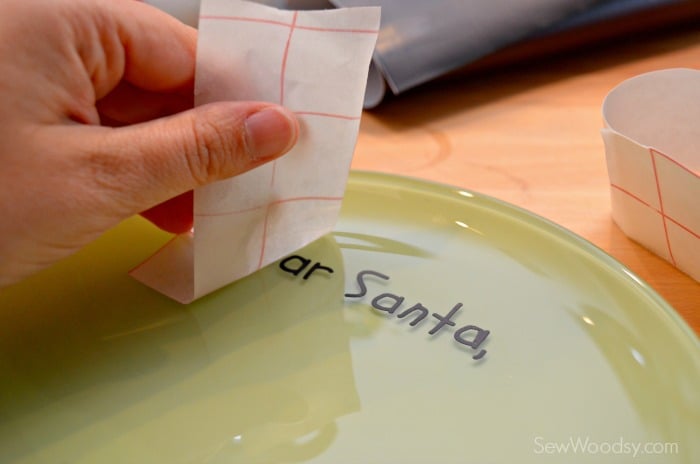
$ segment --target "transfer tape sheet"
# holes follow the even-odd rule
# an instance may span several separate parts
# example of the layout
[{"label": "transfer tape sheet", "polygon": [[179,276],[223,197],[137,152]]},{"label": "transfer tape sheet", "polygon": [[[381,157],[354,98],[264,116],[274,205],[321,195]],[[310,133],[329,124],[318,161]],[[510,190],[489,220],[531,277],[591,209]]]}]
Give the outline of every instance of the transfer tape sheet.
[{"label": "transfer tape sheet", "polygon": [[131,271],[133,277],[178,301],[187,303],[250,274],[331,231],[337,221],[358,133],[368,70],[379,30],[380,8],[366,7],[313,11],[290,11],[238,0],[202,0],[200,9],[195,90],[195,105],[224,100],[253,100],[279,103],[294,111],[300,122],[300,138],[291,152],[279,159],[244,174],[197,189],[194,193],[194,227],[190,233],[177,236],[149,259]]},{"label": "transfer tape sheet", "polygon": [[622,83],[609,93],[603,105],[605,127],[602,132],[604,140],[611,187],[612,211],[614,220],[627,235],[700,282],[700,104],[700,71],[688,69],[669,69],[640,75]]}]

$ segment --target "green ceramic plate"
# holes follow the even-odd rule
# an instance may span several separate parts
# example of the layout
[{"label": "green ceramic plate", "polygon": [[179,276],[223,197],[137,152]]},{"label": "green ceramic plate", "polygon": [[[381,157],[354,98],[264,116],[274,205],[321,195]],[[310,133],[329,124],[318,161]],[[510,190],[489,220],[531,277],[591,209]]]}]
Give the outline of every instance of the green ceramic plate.
[{"label": "green ceramic plate", "polygon": [[520,209],[468,191],[383,175],[353,173],[336,232],[243,280],[185,307],[173,302],[129,278],[126,273],[169,238],[137,217],[124,223],[72,258],[0,294],[0,462],[5,463],[486,463],[700,463],[700,342],[661,298],[623,266],[581,238]]}]

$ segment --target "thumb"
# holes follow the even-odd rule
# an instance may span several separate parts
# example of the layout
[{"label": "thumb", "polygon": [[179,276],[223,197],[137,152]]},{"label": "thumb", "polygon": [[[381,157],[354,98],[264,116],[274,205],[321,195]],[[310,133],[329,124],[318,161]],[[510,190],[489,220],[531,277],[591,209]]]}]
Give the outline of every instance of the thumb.
[{"label": "thumb", "polygon": [[293,113],[281,107],[267,103],[239,102],[220,102],[201,106],[175,115],[135,125],[118,128],[101,128],[98,134],[93,133],[93,143],[87,142],[83,147],[88,149],[88,168],[96,180],[97,195],[116,209],[115,214],[128,217],[197,187],[242,173],[259,166],[287,152],[297,140],[299,131],[298,123]]}]

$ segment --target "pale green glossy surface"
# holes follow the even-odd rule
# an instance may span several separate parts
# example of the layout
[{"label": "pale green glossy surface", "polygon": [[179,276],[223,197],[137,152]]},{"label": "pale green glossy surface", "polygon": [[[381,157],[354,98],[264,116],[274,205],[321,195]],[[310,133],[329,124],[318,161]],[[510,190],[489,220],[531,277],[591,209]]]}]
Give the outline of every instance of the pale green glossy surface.
[{"label": "pale green glossy surface", "polygon": [[[299,251],[299,255],[335,269],[333,274],[315,273],[305,281],[273,266],[185,307],[172,302],[129,278],[125,272],[157,249],[168,237],[139,219],[129,220],[74,257],[17,286],[0,291],[0,457],[2,463],[461,463],[597,462],[700,463],[700,345],[694,335],[656,294],[601,251],[551,224],[502,203],[457,189],[379,175],[353,173],[337,231]],[[417,302],[443,316],[458,302],[464,305],[454,318],[456,325],[429,336],[437,321],[432,315],[413,328],[395,315]],[[480,348],[488,350],[482,360],[452,338],[455,330],[470,323],[492,332]],[[677,445],[658,455],[615,454],[607,445],[672,442]],[[394,316],[372,308],[369,301],[383,292],[406,298]],[[357,292],[356,273],[369,268],[389,276],[389,281],[369,277],[365,298],[344,298],[344,292]],[[544,454],[546,445],[589,439],[588,452]]]}]

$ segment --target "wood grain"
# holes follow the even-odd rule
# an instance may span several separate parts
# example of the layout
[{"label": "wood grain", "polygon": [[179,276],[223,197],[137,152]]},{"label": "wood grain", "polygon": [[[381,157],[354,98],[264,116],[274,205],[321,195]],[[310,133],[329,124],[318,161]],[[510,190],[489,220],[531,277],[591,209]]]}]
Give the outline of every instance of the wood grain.
[{"label": "wood grain", "polygon": [[651,70],[675,67],[700,68],[700,27],[691,25],[669,31],[630,36],[625,39],[555,57],[468,75],[459,74],[434,82],[386,102],[376,110],[364,113],[353,168],[394,173],[455,185],[493,196],[524,208],[553,221],[582,236],[621,261],[666,299],[696,332],[700,335],[700,284],[626,237],[611,219],[610,195],[603,144],[599,131],[602,126],[601,104],[606,94],[623,80]]}]

